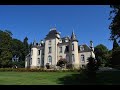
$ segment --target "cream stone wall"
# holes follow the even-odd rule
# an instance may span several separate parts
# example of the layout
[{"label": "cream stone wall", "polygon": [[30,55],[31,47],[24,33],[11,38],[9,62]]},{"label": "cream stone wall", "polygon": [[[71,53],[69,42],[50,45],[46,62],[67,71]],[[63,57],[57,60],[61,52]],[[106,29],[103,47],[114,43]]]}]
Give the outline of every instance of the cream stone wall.
[{"label": "cream stone wall", "polygon": [[32,62],[31,67],[36,67],[37,65],[37,61],[38,53],[38,49],[36,48],[32,48],[33,52],[32,56],[31,54]]},{"label": "cream stone wall", "polygon": [[[66,54],[67,54],[69,53],[65,53],[66,46],[69,44],[65,45],[62,45],[58,46],[58,60],[60,60],[60,56],[62,56],[62,58],[66,58]],[[60,53],[60,47],[62,47],[62,53]]]},{"label": "cream stone wall", "polygon": [[[68,43],[61,45],[58,46],[58,43],[63,41],[60,39],[59,40],[60,36],[61,35],[57,34],[55,35],[59,38],[49,39],[49,40],[45,40],[45,48],[44,46],[41,50],[40,48],[40,55],[38,55],[38,51],[39,49],[35,47],[34,47],[30,50],[33,50],[33,53],[30,57],[26,58],[25,62],[25,66],[26,68],[29,67],[29,63],[31,62],[29,62],[31,59],[32,57],[32,65],[31,63],[30,68],[34,68],[42,66],[43,66],[47,65],[45,64],[48,63],[48,56],[51,56],[52,57],[52,61],[51,66],[52,64],[55,68],[58,61],[59,59],[60,61],[60,56],[62,56],[62,58],[66,58],[66,54],[67,55],[69,56],[69,62],[70,60],[69,64],[71,64],[76,68],[78,68],[82,66],[82,65],[86,65],[88,63],[88,59],[87,61],[88,57],[90,57],[91,56],[91,52],[88,52],[78,53],[78,42],[76,41],[71,42],[71,41]],[[81,57],[82,53],[84,55],[85,61],[83,62],[81,61]],[[67,45],[69,45],[69,52],[66,53],[65,50]],[[72,62],[72,54],[74,54],[74,60],[76,61]],[[72,51],[72,42],[74,45],[74,51]],[[95,54],[92,52],[92,57],[95,58]],[[51,53],[49,53],[49,47],[51,47]],[[62,53],[60,53],[60,47],[62,47]],[[38,62],[38,58],[40,58],[40,65]],[[51,44],[50,45],[49,41],[50,40],[51,40]],[[44,56],[43,54],[44,51]]]},{"label": "cream stone wall", "polygon": [[[80,66],[85,65],[89,62],[88,61],[87,59],[90,57],[91,53],[92,52],[82,52],[84,53],[79,53],[79,56]],[[85,61],[84,63],[81,59],[81,55],[84,55]]]},{"label": "cream stone wall", "polygon": [[[55,41],[55,64],[54,62],[55,67],[56,67],[58,60],[58,50],[59,52],[58,48],[58,44],[60,41],[60,39],[56,38]],[[58,36],[60,37],[59,34]]]},{"label": "cream stone wall", "polygon": [[26,57],[25,62],[25,68],[29,68],[30,66],[30,57]]},{"label": "cream stone wall", "polygon": [[[52,65],[55,65],[56,64],[56,60],[55,62],[56,58],[57,54],[56,56],[57,52],[56,54],[56,39],[51,39],[51,45],[49,45],[49,40],[46,40],[45,43],[45,50],[44,54],[45,52],[44,59],[44,64],[45,66],[47,62],[48,64],[48,56],[50,55],[52,58]],[[49,53],[49,47],[51,47],[51,53]]]},{"label": "cream stone wall", "polygon": [[[78,42],[75,41],[71,43],[71,45],[74,44],[74,51],[72,51],[72,54],[74,54],[74,56],[75,62],[72,62],[72,64],[73,64],[75,68],[79,68],[79,61],[78,48]],[[72,49],[72,46],[71,47]],[[71,56],[72,56],[73,55],[71,55]]]}]

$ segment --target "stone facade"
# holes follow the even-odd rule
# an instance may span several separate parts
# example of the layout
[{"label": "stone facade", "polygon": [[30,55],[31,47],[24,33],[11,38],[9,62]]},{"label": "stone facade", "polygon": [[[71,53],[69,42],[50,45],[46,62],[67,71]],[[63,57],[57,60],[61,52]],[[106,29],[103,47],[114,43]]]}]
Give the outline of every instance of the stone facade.
[{"label": "stone facade", "polygon": [[93,47],[93,43],[92,42],[90,47],[85,44],[83,45],[78,45],[78,41],[75,34],[74,33],[73,31],[71,37],[65,37],[61,38],[60,33],[55,29],[57,28],[52,28],[46,36],[44,40],[40,40],[42,41],[40,43],[36,43],[36,41],[34,41],[30,52],[26,57],[25,64],[25,68],[37,68],[44,67],[45,69],[46,64],[48,64],[52,66],[50,67],[56,68],[56,65],[59,59],[60,60],[61,58],[65,58],[68,62],[68,64],[74,66],[74,68],[84,67],[88,62],[88,56],[89,58],[92,53],[92,55],[95,59],[95,54],[93,53],[94,49]]}]

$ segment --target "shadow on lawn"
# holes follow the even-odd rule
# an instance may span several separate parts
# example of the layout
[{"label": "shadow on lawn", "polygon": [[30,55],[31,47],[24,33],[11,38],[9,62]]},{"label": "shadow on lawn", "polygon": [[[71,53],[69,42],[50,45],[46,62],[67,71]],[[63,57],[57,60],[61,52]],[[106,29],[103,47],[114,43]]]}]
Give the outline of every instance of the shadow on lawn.
[{"label": "shadow on lawn", "polygon": [[95,84],[95,80],[89,80],[86,75],[82,74],[72,74],[68,76],[64,76],[64,77],[58,79],[59,83],[59,84],[66,85],[94,85]]},{"label": "shadow on lawn", "polygon": [[96,78],[94,80],[92,79],[88,79],[88,77],[84,74],[73,74],[66,76],[63,77],[58,79],[59,83],[59,84],[66,85],[120,85],[120,80],[119,75],[120,77],[120,71],[106,71],[104,72],[100,72],[96,74]]}]

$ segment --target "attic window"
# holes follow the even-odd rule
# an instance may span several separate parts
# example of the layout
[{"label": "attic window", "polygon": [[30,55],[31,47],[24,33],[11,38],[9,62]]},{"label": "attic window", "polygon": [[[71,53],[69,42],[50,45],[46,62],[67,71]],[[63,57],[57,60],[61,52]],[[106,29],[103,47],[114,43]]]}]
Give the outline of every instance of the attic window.
[{"label": "attic window", "polygon": [[51,45],[51,40],[49,40],[49,45]]},{"label": "attic window", "polygon": [[83,51],[84,49],[84,47],[82,46],[80,46],[80,51]]}]

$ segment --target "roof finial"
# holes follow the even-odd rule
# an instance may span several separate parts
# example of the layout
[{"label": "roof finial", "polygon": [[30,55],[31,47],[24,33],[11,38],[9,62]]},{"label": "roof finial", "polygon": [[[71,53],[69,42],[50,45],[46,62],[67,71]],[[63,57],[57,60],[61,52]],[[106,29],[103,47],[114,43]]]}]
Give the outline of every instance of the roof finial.
[{"label": "roof finial", "polygon": [[56,25],[55,23],[55,27],[56,29]]},{"label": "roof finial", "polygon": [[36,45],[36,41],[34,37],[34,40],[33,45]]},{"label": "roof finial", "polygon": [[74,33],[74,27],[72,32]]}]

